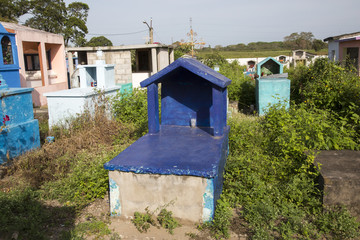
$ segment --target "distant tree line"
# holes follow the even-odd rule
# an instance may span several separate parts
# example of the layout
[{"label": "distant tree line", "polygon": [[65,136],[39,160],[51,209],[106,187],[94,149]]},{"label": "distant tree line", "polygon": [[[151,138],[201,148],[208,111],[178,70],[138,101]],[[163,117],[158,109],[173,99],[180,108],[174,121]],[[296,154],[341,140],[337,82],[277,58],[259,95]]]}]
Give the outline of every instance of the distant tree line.
[{"label": "distant tree line", "polygon": [[[246,44],[241,43],[233,45],[229,45],[224,47],[220,45],[217,45],[213,48],[220,51],[251,51],[274,50],[297,50],[295,49],[313,50],[318,51],[322,49],[327,48],[327,44],[319,39],[315,39],[312,32],[302,32],[298,33],[296,32],[286,36],[285,36],[283,41],[264,42],[258,41],[260,42],[253,42]],[[205,48],[204,47],[204,51],[212,49],[210,45],[209,47]]]}]

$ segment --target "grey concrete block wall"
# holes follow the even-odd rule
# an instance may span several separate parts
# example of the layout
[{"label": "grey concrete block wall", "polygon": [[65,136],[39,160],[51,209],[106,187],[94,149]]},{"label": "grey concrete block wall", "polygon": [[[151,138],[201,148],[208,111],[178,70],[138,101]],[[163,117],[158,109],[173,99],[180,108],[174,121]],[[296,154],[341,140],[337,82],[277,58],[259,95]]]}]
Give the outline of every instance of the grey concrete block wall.
[{"label": "grey concrete block wall", "polygon": [[161,70],[170,64],[169,53],[169,52],[167,48],[159,48],[157,52],[158,69],[159,72]]},{"label": "grey concrete block wall", "polygon": [[96,52],[89,52],[87,53],[88,63],[90,65],[95,64],[96,60],[105,60],[106,64],[114,64],[115,66],[115,83],[117,84],[121,84],[128,83],[132,82],[132,78],[131,57],[131,51],[129,50],[125,50],[123,51],[105,51],[103,52],[103,56],[99,58]]}]

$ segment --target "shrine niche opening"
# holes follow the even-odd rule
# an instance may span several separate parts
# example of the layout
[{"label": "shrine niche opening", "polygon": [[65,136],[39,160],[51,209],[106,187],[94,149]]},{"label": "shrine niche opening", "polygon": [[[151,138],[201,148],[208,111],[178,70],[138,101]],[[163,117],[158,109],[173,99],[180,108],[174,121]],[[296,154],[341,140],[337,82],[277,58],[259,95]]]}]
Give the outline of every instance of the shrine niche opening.
[{"label": "shrine niche opening", "polygon": [[13,59],[12,48],[10,38],[8,36],[4,36],[1,40],[2,53],[3,59],[3,64],[6,65],[14,64]]}]

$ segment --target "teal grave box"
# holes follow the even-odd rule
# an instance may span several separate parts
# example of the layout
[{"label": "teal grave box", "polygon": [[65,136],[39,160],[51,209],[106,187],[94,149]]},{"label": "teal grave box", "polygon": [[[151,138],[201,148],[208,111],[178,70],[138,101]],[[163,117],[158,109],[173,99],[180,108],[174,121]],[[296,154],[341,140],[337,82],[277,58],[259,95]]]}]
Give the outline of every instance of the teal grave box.
[{"label": "teal grave box", "polygon": [[8,86],[12,88],[20,88],[21,86],[20,84],[19,65],[17,49],[15,38],[15,33],[10,33],[0,24],[0,40],[1,44],[0,65],[0,71],[3,77],[6,81]]},{"label": "teal grave box", "polygon": [[[232,81],[212,69],[193,59],[186,59],[180,58],[156,74],[141,82],[141,87],[147,87],[148,99],[148,121],[149,133],[141,138],[110,161],[103,165],[109,171],[110,199],[110,211],[112,215],[128,217],[132,217],[135,211],[143,211],[147,207],[154,210],[169,203],[167,209],[172,211],[175,217],[196,222],[203,221],[210,221],[213,217],[217,200],[222,190],[223,173],[228,151],[228,141],[229,127],[227,123],[227,87]],[[161,83],[161,124],[159,116],[159,104],[158,87]]]},{"label": "teal grave box", "polygon": [[259,115],[264,115],[269,105],[280,103],[284,104],[288,109],[290,102],[290,81],[287,77],[287,74],[283,74],[283,65],[272,57],[269,57],[257,64],[256,71],[257,76],[256,83],[256,99],[257,111]]},{"label": "teal grave box", "polygon": [[34,89],[30,88],[9,88],[4,78],[0,75],[0,98],[1,102],[0,113],[1,120],[0,127],[0,164],[4,163],[9,159],[16,157],[27,151],[40,147],[39,127],[38,120],[34,119],[32,103],[32,97],[31,93]]}]

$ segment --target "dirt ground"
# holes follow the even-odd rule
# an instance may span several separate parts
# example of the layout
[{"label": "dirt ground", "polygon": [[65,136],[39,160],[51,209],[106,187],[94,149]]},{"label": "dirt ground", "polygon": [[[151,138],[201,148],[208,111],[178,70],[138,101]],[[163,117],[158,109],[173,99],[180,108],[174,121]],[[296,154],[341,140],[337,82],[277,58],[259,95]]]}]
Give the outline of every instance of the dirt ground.
[{"label": "dirt ground", "polygon": [[[89,217],[94,217],[97,219],[105,220],[110,222],[108,226],[112,233],[111,236],[105,237],[105,239],[110,239],[114,234],[122,239],[135,240],[173,240],[190,239],[201,240],[212,239],[207,231],[198,231],[196,223],[190,222],[179,221],[181,225],[174,230],[174,234],[170,234],[163,228],[159,228],[152,226],[150,228],[146,233],[140,233],[131,221],[131,219],[127,219],[122,217],[108,217],[109,209],[109,201],[107,196],[105,199],[99,199],[94,202],[84,209],[78,218],[76,224],[82,222],[87,221]],[[235,231],[231,231],[230,240],[246,240],[247,238],[245,234],[237,233],[236,228]],[[90,236],[89,239],[93,239]]]}]

